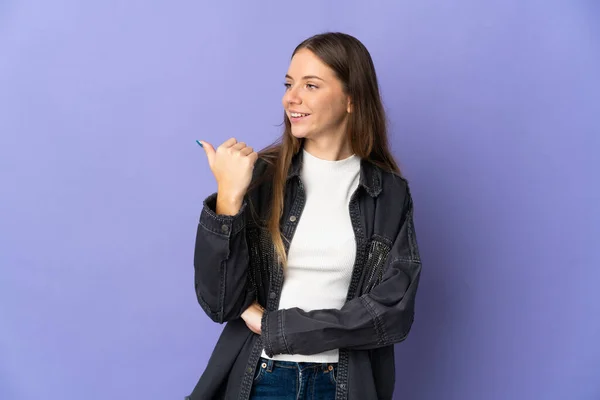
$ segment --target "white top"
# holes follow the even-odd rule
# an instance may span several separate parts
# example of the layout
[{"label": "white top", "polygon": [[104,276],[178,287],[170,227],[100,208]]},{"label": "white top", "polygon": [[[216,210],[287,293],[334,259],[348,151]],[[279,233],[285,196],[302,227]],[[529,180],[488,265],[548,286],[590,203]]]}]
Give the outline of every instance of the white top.
[{"label": "white top", "polygon": [[[280,301],[278,309],[287,309],[297,307],[305,311],[320,309],[341,309],[345,302],[356,254],[356,243],[349,212],[349,200],[359,184],[360,166],[360,157],[353,155],[343,160],[336,161],[322,160],[304,150],[301,177],[306,196],[306,201],[290,246]],[[338,363],[339,353],[338,348],[324,353],[312,355],[276,355],[271,359],[284,361]],[[262,357],[269,358],[263,350]]]}]

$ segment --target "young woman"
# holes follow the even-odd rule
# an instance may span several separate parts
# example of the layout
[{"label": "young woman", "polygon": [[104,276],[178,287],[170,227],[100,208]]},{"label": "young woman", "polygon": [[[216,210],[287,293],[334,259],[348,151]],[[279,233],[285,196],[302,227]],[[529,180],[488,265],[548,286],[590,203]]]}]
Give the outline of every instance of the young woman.
[{"label": "young woman", "polygon": [[401,175],[388,147],[385,117],[372,58],[361,42],[345,33],[327,33],[310,37],[295,48],[285,79],[283,102],[285,128],[282,139],[259,153],[233,137],[216,148],[202,141],[211,169],[217,181],[217,192],[205,199],[198,226],[194,259],[196,296],[202,308],[214,322],[227,323],[204,372],[189,399],[195,400],[224,399],[345,399],[354,400],[391,399],[395,382],[394,344],[406,339],[413,321],[414,303],[421,267],[413,222],[413,205],[407,182]]}]

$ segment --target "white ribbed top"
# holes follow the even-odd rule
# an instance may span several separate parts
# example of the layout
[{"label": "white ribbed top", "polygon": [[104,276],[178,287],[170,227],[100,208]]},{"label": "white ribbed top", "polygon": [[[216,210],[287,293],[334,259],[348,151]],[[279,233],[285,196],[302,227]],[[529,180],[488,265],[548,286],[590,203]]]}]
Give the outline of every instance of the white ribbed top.
[{"label": "white ribbed top", "polygon": [[[359,184],[360,166],[360,157],[353,155],[343,160],[333,161],[320,159],[304,151],[301,176],[306,196],[306,202],[289,249],[287,266],[279,305],[279,309],[287,309],[297,307],[305,311],[334,308],[339,309],[344,305],[350,281],[356,254],[356,244],[349,213],[349,200]],[[339,351],[337,349],[314,355],[275,355],[274,360],[302,362],[322,362],[327,363],[338,362]],[[269,358],[263,350],[262,357]]]}]

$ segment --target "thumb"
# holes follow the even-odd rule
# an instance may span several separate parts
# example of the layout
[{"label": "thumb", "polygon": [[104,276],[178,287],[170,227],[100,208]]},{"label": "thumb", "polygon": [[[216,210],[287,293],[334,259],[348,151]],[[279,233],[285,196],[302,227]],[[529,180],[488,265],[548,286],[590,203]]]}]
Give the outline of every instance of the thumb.
[{"label": "thumb", "polygon": [[210,143],[203,141],[201,141],[202,146],[205,152],[208,159],[209,165],[213,166],[212,165],[214,160],[215,154],[216,153],[214,148]]}]

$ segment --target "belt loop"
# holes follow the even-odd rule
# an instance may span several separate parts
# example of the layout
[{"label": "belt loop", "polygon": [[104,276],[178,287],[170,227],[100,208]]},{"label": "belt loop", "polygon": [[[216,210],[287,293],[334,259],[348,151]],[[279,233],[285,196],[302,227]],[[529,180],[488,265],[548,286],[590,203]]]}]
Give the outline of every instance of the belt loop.
[{"label": "belt loop", "polygon": [[267,366],[266,371],[270,373],[273,370],[274,362],[272,359],[268,359],[267,362]]}]

